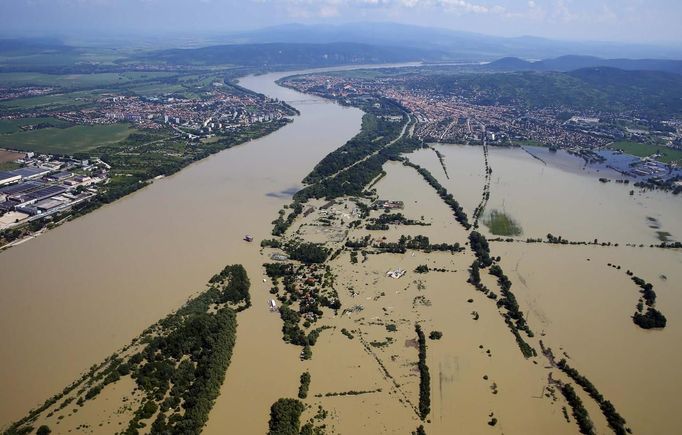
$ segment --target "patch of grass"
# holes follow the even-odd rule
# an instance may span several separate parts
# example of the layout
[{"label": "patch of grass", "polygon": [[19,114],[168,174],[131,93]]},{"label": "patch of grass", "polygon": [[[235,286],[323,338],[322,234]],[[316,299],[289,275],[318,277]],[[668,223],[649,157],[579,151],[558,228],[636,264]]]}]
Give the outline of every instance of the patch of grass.
[{"label": "patch of grass", "polygon": [[21,165],[19,163],[13,162],[0,162],[0,171],[10,171],[19,168]]},{"label": "patch of grass", "polygon": [[141,96],[146,96],[148,97],[166,94],[178,93],[182,93],[188,90],[181,84],[177,83],[168,83],[152,82],[128,87],[129,91]]},{"label": "patch of grass", "polygon": [[658,152],[662,155],[655,160],[665,163],[671,163],[673,162],[682,163],[682,151],[671,149],[664,146],[633,142],[629,141],[619,141],[610,145],[610,148],[623,150],[624,153],[640,157],[645,157],[650,156]]},{"label": "patch of grass", "polygon": [[522,230],[519,224],[512,218],[503,211],[495,210],[491,210],[487,217],[482,221],[489,229],[492,234],[504,236],[517,236],[522,234]]},{"label": "patch of grass", "polygon": [[30,85],[55,87],[65,89],[77,89],[97,87],[102,87],[125,84],[134,81],[168,77],[177,74],[170,72],[135,72],[113,73],[75,74],[61,74],[61,75],[26,72],[19,73],[0,73],[0,85],[5,86],[26,86]]},{"label": "patch of grass", "polygon": [[6,119],[0,120],[0,134],[6,134],[20,132],[22,126],[33,125],[48,125],[59,128],[71,125],[69,122],[50,117],[42,117],[40,118],[23,118],[10,120]]},{"label": "patch of grass", "polygon": [[514,145],[523,146],[548,147],[550,145],[540,142],[536,140],[517,140],[513,142]]},{"label": "patch of grass", "polygon": [[84,91],[54,94],[10,100],[0,102],[0,109],[5,109],[11,111],[19,111],[31,109],[45,109],[56,110],[68,108],[82,107],[93,103],[100,95],[104,90],[98,91]]},{"label": "patch of grass", "polygon": [[79,125],[67,128],[48,128],[36,130],[19,132],[11,134],[0,135],[0,147],[51,154],[72,154],[91,150],[99,146],[117,143],[125,139],[136,131],[127,124],[111,124],[109,125],[95,125],[91,126]]}]

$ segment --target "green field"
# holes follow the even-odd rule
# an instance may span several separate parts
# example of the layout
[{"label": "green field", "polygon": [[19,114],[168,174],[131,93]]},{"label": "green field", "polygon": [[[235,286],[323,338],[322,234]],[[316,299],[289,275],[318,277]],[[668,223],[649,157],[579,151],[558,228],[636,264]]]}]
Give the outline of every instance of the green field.
[{"label": "green field", "polygon": [[148,80],[177,75],[176,73],[168,72],[135,72],[113,73],[81,74],[64,74],[60,75],[52,74],[46,74],[27,72],[20,73],[0,73],[0,86],[9,86],[7,87],[32,85],[35,86],[48,86],[66,89],[76,89],[98,87],[103,87],[124,84],[135,81],[144,80]]},{"label": "green field", "polygon": [[171,83],[151,82],[142,84],[128,86],[127,90],[136,94],[136,95],[150,97],[167,94],[178,93],[184,93],[187,91],[186,87],[179,83]]},{"label": "green field", "polygon": [[534,140],[517,140],[512,142],[515,144],[513,145],[524,146],[546,147],[548,147],[548,145],[544,143]]},{"label": "green field", "polygon": [[621,149],[624,153],[640,157],[646,157],[659,152],[661,153],[661,157],[657,158],[658,161],[665,163],[675,162],[682,165],[682,151],[671,149],[663,146],[626,141],[619,141],[610,145],[610,148],[615,149]]},{"label": "green field", "polygon": [[503,211],[495,210],[491,210],[489,214],[483,219],[483,223],[487,226],[492,234],[503,236],[517,236],[523,234],[520,225],[512,218]]},{"label": "green field", "polygon": [[91,104],[99,98],[101,94],[107,91],[101,90],[99,91],[84,91],[54,94],[10,100],[0,102],[0,109],[5,109],[11,111],[16,111],[38,109],[60,110],[69,107],[79,107]]},{"label": "green field", "polygon": [[202,93],[206,90],[211,88],[211,84],[215,82],[222,82],[224,78],[224,74],[220,73],[218,74],[192,74],[178,77],[177,81],[166,83],[162,81],[153,81],[126,86],[126,89],[135,94],[148,97],[174,93],[183,95],[186,98],[201,98]]},{"label": "green field", "polygon": [[102,125],[86,126],[82,125],[66,128],[50,128],[0,135],[0,147],[25,151],[31,151],[50,154],[71,154],[88,151],[102,145],[114,144],[125,139],[136,131],[127,124],[112,124],[110,125]]},{"label": "green field", "polygon": [[42,124],[48,124],[54,127],[67,127],[72,124],[65,121],[49,117],[43,117],[41,118],[23,118],[11,120],[0,119],[0,134],[4,134],[20,132],[22,126]]}]

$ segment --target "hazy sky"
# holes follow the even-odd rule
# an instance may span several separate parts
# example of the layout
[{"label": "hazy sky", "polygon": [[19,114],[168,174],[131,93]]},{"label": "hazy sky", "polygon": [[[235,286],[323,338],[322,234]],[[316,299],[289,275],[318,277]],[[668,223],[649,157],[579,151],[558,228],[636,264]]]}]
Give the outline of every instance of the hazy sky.
[{"label": "hazy sky", "polygon": [[443,27],[459,30],[506,36],[530,35],[564,39],[599,40],[682,43],[682,0],[0,0],[0,34],[48,33],[75,34],[86,32],[100,32],[114,34],[180,32],[186,33],[227,32],[287,23],[339,23],[357,21],[389,21]]}]

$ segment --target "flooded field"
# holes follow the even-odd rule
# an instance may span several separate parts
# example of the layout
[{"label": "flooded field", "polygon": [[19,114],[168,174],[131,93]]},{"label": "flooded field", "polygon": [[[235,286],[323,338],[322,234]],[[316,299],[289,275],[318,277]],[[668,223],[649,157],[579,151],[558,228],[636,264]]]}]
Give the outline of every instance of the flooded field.
[{"label": "flooded field", "polygon": [[[682,314],[682,255],[678,252],[646,248],[580,247],[494,243],[493,252],[502,257],[502,263],[515,285],[515,291],[520,304],[528,309],[528,322],[537,330],[547,333],[547,342],[557,349],[561,346],[570,356],[572,365],[586,375],[615,406],[630,423],[634,433],[658,434],[675,433],[682,423],[678,410],[678,396],[682,381],[678,368],[682,365],[682,353],[676,344],[682,340],[682,325],[678,320]],[[635,326],[631,319],[638,296],[638,288],[626,274],[626,269],[654,284],[658,307],[668,319],[668,325],[662,330],[644,330]],[[609,267],[609,263],[620,266],[620,270]]]},{"label": "flooded field", "polygon": [[[682,312],[682,295],[678,291],[682,258],[679,251],[648,246],[659,243],[652,220],[673,234],[681,234],[677,217],[682,214],[677,198],[662,193],[637,191],[630,195],[628,185],[598,182],[603,173],[584,169],[568,155],[555,165],[537,160],[522,150],[494,149],[488,155],[493,172],[488,209],[502,209],[522,225],[524,234],[509,242],[491,242],[491,251],[511,280],[519,307],[534,334],[523,337],[535,354],[524,358],[498,304],[467,282],[474,254],[468,249],[460,253],[422,252],[408,249],[406,253],[381,253],[371,248],[407,236],[425,235],[434,243],[466,243],[468,234],[428,184],[412,169],[395,162],[385,164],[386,176],[375,186],[377,198],[404,202],[398,212],[420,225],[390,225],[387,230],[370,230],[361,225],[346,231],[348,241],[371,240],[368,248],[346,250],[329,262],[344,311],[335,315],[327,312],[316,324],[332,328],[323,332],[311,359],[300,364],[312,377],[307,418],[325,410],[324,424],[330,433],[396,433],[424,423],[427,433],[516,433],[520,434],[579,433],[575,418],[560,389],[574,381],[556,366],[561,358],[589,380],[626,420],[624,426],[636,433],[672,434],[681,422],[675,412],[675,392],[682,384],[677,368],[682,354],[672,344],[682,339],[682,330],[675,324],[660,330],[642,330],[631,320],[641,293],[626,271],[654,284],[658,295],[657,306],[672,323]],[[421,150],[406,157],[431,171],[470,213],[478,205],[485,181],[481,147],[437,146],[444,155],[449,180],[433,150]],[[316,212],[296,223],[290,235],[334,248],[340,246],[334,236],[351,223],[356,209],[352,202],[338,201],[331,208]],[[427,332],[440,331],[442,338],[427,341],[427,359],[430,372],[431,412],[423,423],[416,411],[419,395],[415,323]],[[612,433],[609,421],[586,390],[575,387],[596,433]],[[525,243],[527,237],[543,238],[549,232],[579,241],[608,240],[620,246],[584,246]],[[497,293],[497,279],[481,271],[483,284]],[[386,275],[392,270],[405,271],[397,280]],[[369,219],[390,212],[379,209],[371,211]],[[495,236],[482,224],[484,235]],[[575,205],[565,209],[559,202]],[[429,273],[417,273],[425,266]]]},{"label": "flooded field", "polygon": [[[608,241],[618,243],[657,244],[661,242],[657,234],[659,230],[670,232],[672,240],[682,240],[682,200],[667,193],[656,191],[642,191],[634,186],[611,182],[602,184],[597,178],[604,177],[614,180],[624,178],[614,171],[593,171],[583,168],[583,160],[562,152],[555,154],[546,164],[519,148],[490,148],[489,161],[492,171],[488,210],[502,210],[518,221],[522,230],[521,238],[543,238],[549,233],[575,241]],[[410,156],[412,161],[430,170],[470,214],[480,201],[483,184],[483,152],[481,147],[458,145],[434,145],[444,156],[450,179],[446,178],[433,151],[422,150]]]},{"label": "flooded field", "polygon": [[[598,177],[621,178],[616,174],[584,170],[580,160],[567,155],[554,157],[554,162],[543,163],[519,149],[490,149],[489,161],[493,171],[488,209],[504,210],[520,223],[524,233],[515,239],[523,240],[527,237],[543,238],[546,233],[559,234],[570,240],[599,240],[620,243],[619,247],[577,246],[497,242],[492,244],[491,252],[502,257],[501,264],[510,277],[519,303],[527,312],[527,320],[536,333],[541,332],[546,343],[570,355],[572,367],[578,367],[623,414],[635,433],[671,433],[682,423],[675,410],[676,392],[682,384],[682,378],[677,371],[682,355],[672,344],[682,339],[682,330],[675,320],[682,312],[682,295],[680,291],[682,256],[679,251],[648,247],[661,242],[656,233],[658,225],[679,241],[682,234],[682,202],[676,197],[660,192],[643,191],[621,184],[598,182]],[[422,150],[410,156],[411,160],[429,169],[461,202],[468,212],[476,206],[483,182],[483,163],[482,148],[452,145],[435,145],[445,157],[450,180],[446,177],[432,151]],[[664,330],[641,330],[631,320],[639,296],[638,288],[626,274],[628,270],[652,283],[658,295],[657,305],[671,321]],[[623,246],[627,242],[645,245],[641,247]],[[482,225],[482,229],[492,238],[488,228]]]},{"label": "flooded field", "polygon": [[[204,433],[267,433],[270,406],[279,398],[297,396],[300,374],[309,372],[311,380],[301,421],[325,428],[326,433],[409,433],[422,424],[428,434],[576,434],[579,429],[562,387],[576,381],[559,368],[561,358],[587,378],[624,418],[634,434],[673,434],[682,423],[677,408],[682,354],[676,345],[682,338],[682,293],[682,256],[679,250],[654,248],[665,231],[671,240],[682,240],[682,201],[672,195],[640,190],[624,183],[601,183],[598,178],[621,179],[617,172],[586,170],[581,160],[559,153],[536,158],[522,149],[489,149],[490,195],[478,229],[491,240],[497,227],[516,225],[520,232],[505,241],[490,241],[491,264],[480,269],[480,286],[471,284],[473,263],[479,260],[469,233],[417,171],[398,162],[387,162],[373,197],[310,201],[281,241],[324,245],[330,258],[321,264],[285,260],[275,267],[283,275],[267,275],[263,265],[284,252],[278,247],[259,248],[258,241],[271,237],[272,220],[300,186],[300,180],[325,155],[359,131],[361,112],[279,87],[273,82],[285,73],[243,78],[240,85],[290,103],[302,112],[295,122],[264,138],[215,155],[114,204],[0,254],[0,317],[3,369],[0,378],[0,427],[17,418],[74,380],[91,365],[102,360],[204,288],[207,279],[226,264],[242,263],[250,276],[252,307],[238,315],[237,341],[221,392],[210,414]],[[431,148],[405,156],[428,171],[457,199],[471,219],[486,187],[484,148],[453,145],[433,145],[444,157],[442,164]],[[113,433],[141,403],[132,382],[120,382],[81,409],[70,406],[42,419],[56,432]],[[665,329],[643,330],[631,320],[642,293],[627,271],[654,285],[657,308],[669,319]],[[598,434],[613,432],[598,402],[577,385],[576,392]],[[492,267],[504,269],[522,317],[512,323],[506,294]],[[528,238],[545,239],[549,233],[573,241],[612,242],[612,246],[525,243]],[[366,226],[389,214],[401,213],[401,222],[381,229]],[[301,309],[294,328],[284,320],[288,307]],[[428,410],[424,411],[423,362],[428,368]],[[392,211],[375,205],[377,200],[401,201]],[[293,344],[297,329],[308,338],[304,344]],[[241,240],[247,232],[255,237],[253,245]],[[267,308],[270,301],[279,307],[279,313]]]}]

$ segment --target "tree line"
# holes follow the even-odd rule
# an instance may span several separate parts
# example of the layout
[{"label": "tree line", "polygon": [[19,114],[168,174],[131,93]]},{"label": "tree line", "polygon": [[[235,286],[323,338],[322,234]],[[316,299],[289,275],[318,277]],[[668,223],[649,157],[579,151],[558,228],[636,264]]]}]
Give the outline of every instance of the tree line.
[{"label": "tree line", "polygon": [[497,281],[502,297],[497,300],[497,304],[498,308],[505,308],[505,312],[503,315],[505,322],[515,337],[515,339],[523,355],[527,358],[535,356],[537,354],[534,348],[525,341],[518,330],[524,330],[529,337],[533,337],[533,333],[525,320],[523,313],[520,309],[518,303],[514,294],[511,290],[512,283],[504,273],[499,263],[499,256],[495,261],[490,255],[490,250],[488,242],[484,236],[476,231],[472,231],[469,235],[470,246],[476,257],[469,270],[470,276],[468,281],[472,284],[479,290],[485,292],[490,299],[497,299],[497,296],[483,285],[480,278],[480,269],[489,267],[489,273],[497,278]]},{"label": "tree line", "polygon": [[418,368],[420,376],[419,391],[419,414],[421,419],[424,420],[430,412],[430,378],[429,369],[426,360],[426,349],[427,347],[425,335],[420,325],[416,324],[415,328],[418,339]]},{"label": "tree line", "polygon": [[453,212],[456,220],[467,230],[471,227],[471,225],[468,220],[467,214],[452,194],[448,192],[428,170],[405,159],[403,162],[404,165],[414,168],[427,182],[430,186],[434,188],[439,196],[450,208]]},{"label": "tree line", "polygon": [[609,425],[616,435],[627,435],[628,429],[625,425],[626,421],[615,409],[612,403],[604,398],[594,385],[586,377],[582,375],[575,369],[569,366],[566,360],[562,358],[558,363],[557,366],[587,392],[591,398],[595,400],[599,406]]}]

